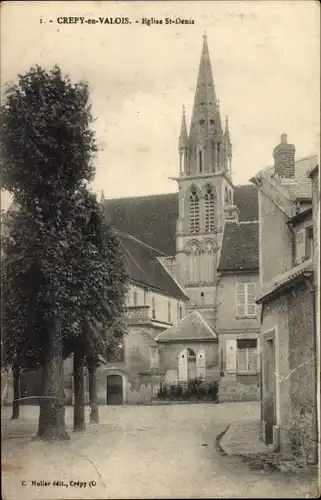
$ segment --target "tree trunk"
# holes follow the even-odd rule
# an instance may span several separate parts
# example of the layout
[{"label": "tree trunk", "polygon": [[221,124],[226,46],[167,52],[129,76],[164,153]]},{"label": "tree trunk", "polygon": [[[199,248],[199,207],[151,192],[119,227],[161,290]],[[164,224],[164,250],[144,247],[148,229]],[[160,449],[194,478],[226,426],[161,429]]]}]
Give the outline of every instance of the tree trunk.
[{"label": "tree trunk", "polygon": [[99,412],[97,400],[97,364],[92,360],[88,361],[89,381],[89,395],[91,412],[90,413],[90,423],[99,423]]},{"label": "tree trunk", "polygon": [[74,412],[73,427],[74,431],[85,431],[85,405],[84,382],[84,353],[80,350],[76,349],[74,353],[73,359],[74,383]]},{"label": "tree trunk", "polygon": [[44,440],[49,440],[53,439],[62,440],[71,439],[65,429],[65,405],[63,361],[62,350],[62,344],[63,344],[60,318],[55,314],[50,325],[48,345],[43,370],[43,386],[42,395],[39,399],[40,405],[39,424],[37,437]]},{"label": "tree trunk", "polygon": [[19,400],[20,396],[20,368],[14,359],[13,364],[12,370],[13,378],[13,396],[12,411],[12,415],[11,419],[17,419],[19,418],[20,410]]}]

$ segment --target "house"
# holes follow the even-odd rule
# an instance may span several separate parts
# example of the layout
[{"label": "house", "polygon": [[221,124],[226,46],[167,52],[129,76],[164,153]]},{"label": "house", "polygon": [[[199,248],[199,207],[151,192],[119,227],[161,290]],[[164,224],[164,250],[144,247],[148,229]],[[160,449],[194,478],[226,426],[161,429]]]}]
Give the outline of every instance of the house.
[{"label": "house", "polygon": [[284,452],[294,452],[311,460],[315,457],[317,442],[316,334],[314,316],[314,293],[313,263],[314,241],[312,198],[312,186],[308,174],[317,163],[317,156],[311,156],[295,161],[295,146],[287,143],[287,135],[283,134],[279,145],[274,148],[274,165],[258,173],[251,180],[259,189],[259,235],[260,289],[257,301],[261,308],[260,342],[262,363],[262,411],[263,435],[265,442]]}]

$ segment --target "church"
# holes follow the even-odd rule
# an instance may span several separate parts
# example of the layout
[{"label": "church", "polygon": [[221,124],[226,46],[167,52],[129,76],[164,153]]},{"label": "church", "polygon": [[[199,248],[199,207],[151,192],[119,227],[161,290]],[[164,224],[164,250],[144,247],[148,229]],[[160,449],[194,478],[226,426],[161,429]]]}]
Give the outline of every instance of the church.
[{"label": "church", "polygon": [[[255,184],[235,185],[232,178],[232,145],[227,117],[223,123],[212,72],[207,39],[204,34],[191,121],[188,132],[184,106],[178,135],[178,152],[177,193],[106,200],[102,194],[101,205],[106,218],[117,232],[123,246],[130,282],[126,305],[127,330],[116,356],[100,366],[97,373],[98,403],[103,404],[149,403],[156,398],[161,384],[184,385],[196,379],[218,384],[218,401],[260,400],[260,357],[259,353],[260,307],[256,303],[259,275],[259,237],[258,192]],[[37,389],[33,373],[21,373],[21,396],[37,396]],[[68,404],[72,403],[73,383],[73,364],[71,358],[65,362],[65,392]],[[88,403],[88,377],[86,397]]]},{"label": "church", "polygon": [[101,404],[113,404],[150,402],[156,395],[161,383],[178,384],[197,378],[219,383],[219,401],[256,400],[260,398],[260,364],[259,349],[260,311],[255,301],[259,275],[259,236],[257,187],[253,185],[234,185],[232,177],[232,147],[228,119],[222,121],[219,101],[216,94],[207,40],[204,34],[191,121],[188,130],[184,106],[178,143],[177,193],[106,200],[102,194],[101,202],[106,218],[117,231],[123,245],[130,277],[130,288],[127,300],[128,333],[124,336],[122,355],[117,359],[109,360],[99,368],[99,398]]}]

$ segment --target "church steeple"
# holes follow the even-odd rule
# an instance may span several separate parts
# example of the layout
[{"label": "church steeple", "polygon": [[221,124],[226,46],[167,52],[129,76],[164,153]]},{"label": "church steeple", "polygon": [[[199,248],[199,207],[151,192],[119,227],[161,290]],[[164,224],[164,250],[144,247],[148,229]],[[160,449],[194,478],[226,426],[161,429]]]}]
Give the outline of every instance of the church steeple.
[{"label": "church steeple", "polygon": [[[197,84],[195,93],[193,110],[188,141],[188,151],[186,167],[183,170],[183,174],[195,176],[201,174],[216,173],[220,171],[226,171],[227,167],[225,163],[225,149],[224,134],[221,121],[219,100],[217,99],[214,82],[206,34],[203,34],[203,44],[198,73]],[[187,135],[184,138],[185,144]]]},{"label": "church steeple", "polygon": [[209,130],[210,120],[215,120],[217,110],[216,105],[217,101],[211,65],[206,34],[203,34],[203,45],[200,63],[198,73],[197,85],[195,93],[190,132],[191,135],[200,134],[205,135]]}]

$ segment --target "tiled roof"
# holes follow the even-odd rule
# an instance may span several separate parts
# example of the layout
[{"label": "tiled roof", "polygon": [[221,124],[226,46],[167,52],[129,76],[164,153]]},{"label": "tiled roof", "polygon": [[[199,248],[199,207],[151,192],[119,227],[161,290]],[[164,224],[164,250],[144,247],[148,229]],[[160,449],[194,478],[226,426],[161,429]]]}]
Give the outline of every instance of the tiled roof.
[{"label": "tiled roof", "polygon": [[258,222],[242,222],[238,224],[235,222],[226,222],[224,229],[223,240],[220,255],[220,259],[218,267],[218,271],[259,271],[259,226]]},{"label": "tiled roof", "polygon": [[202,317],[198,311],[194,311],[189,314],[180,320],[174,325],[158,335],[155,340],[160,343],[165,343],[173,341],[204,341],[213,341],[217,340],[217,335]]},{"label": "tiled roof", "polygon": [[[175,255],[176,251],[175,240],[176,228],[176,224],[178,217],[178,193],[165,194],[148,196],[105,200],[104,205],[106,215],[109,221],[115,228],[124,233],[130,234],[145,243],[159,250],[165,254],[170,256]],[[234,196],[234,202],[240,210],[240,221],[245,221],[258,220],[258,199],[256,186],[250,184],[235,187]]]},{"label": "tiled roof", "polygon": [[130,235],[121,233],[118,235],[124,247],[127,267],[131,279],[138,283],[148,286],[167,294],[183,299],[187,298],[180,287],[176,283],[161,263],[159,262],[158,257],[162,255],[159,251],[148,246]]},{"label": "tiled roof", "polygon": [[139,197],[106,200],[104,203],[105,212],[108,219],[111,224],[120,231],[131,235],[143,242],[159,250],[167,255],[174,255],[176,251],[175,243],[176,223],[178,216],[178,193],[167,194]]},{"label": "tiled roof", "polygon": [[289,285],[299,278],[304,278],[305,274],[309,274],[313,272],[312,258],[311,258],[298,265],[293,267],[286,271],[274,277],[272,281],[267,283],[262,287],[260,291],[259,296],[256,302],[259,304],[271,298],[278,293],[282,293],[286,288]]}]

